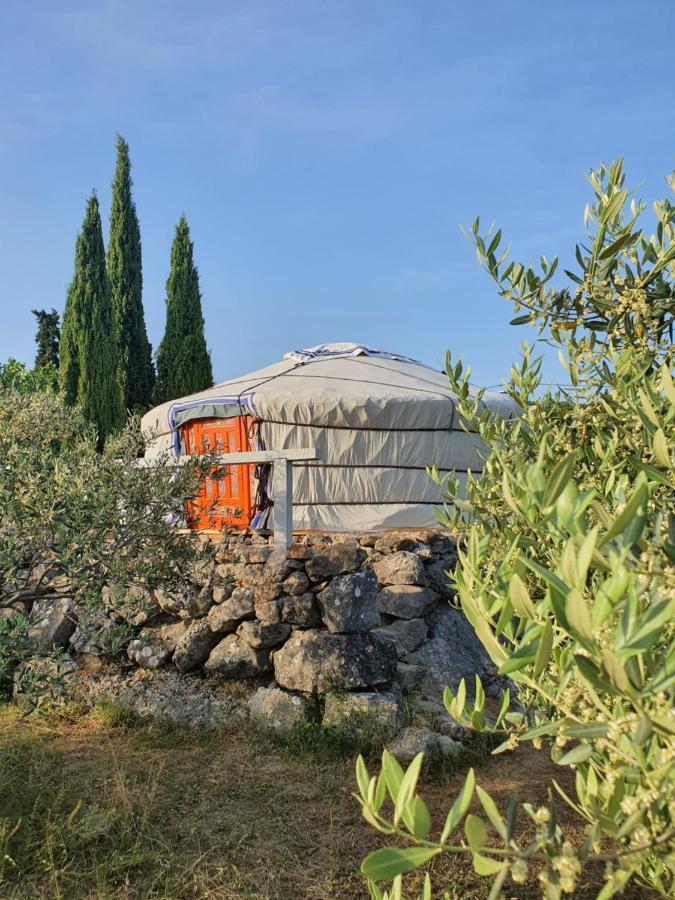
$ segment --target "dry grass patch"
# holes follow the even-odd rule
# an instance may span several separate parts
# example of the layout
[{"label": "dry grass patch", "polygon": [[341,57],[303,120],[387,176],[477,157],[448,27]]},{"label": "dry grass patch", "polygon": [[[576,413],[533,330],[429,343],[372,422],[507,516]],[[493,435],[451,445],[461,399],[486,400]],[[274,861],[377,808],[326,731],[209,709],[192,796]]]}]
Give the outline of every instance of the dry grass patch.
[{"label": "dry grass patch", "polygon": [[[4,898],[219,898],[223,900],[363,898],[367,895],[358,867],[363,856],[380,844],[380,838],[362,821],[354,798],[353,759],[339,758],[340,747],[311,745],[305,753],[296,741],[292,753],[244,727],[192,733],[145,724],[132,724],[113,706],[99,713],[19,720],[17,711],[7,707],[0,716],[0,843],[0,895]],[[521,750],[485,761],[479,779],[496,799],[505,799],[514,791],[535,802],[545,800],[553,768],[545,753]],[[455,858],[436,863],[433,870],[436,885],[446,884],[451,898],[486,898],[490,884],[474,875],[468,860]],[[445,773],[422,790],[438,825],[465,775]],[[535,883],[508,892],[508,897],[531,898],[540,896]]]}]

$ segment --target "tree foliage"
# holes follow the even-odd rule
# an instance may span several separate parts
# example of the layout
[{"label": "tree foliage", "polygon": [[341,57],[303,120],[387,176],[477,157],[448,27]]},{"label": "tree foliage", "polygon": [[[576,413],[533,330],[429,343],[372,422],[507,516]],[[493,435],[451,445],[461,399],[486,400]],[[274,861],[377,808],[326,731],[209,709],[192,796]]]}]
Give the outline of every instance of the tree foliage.
[{"label": "tree foliage", "polygon": [[118,375],[118,352],[106,265],[100,215],[97,196],[93,191],[88,201],[81,231],[76,242],[74,275],[67,296],[62,329],[60,353],[60,378],[63,397],[68,406],[79,406],[87,419],[96,426],[100,446],[124,421],[124,410]]},{"label": "tree foliage", "polygon": [[[500,672],[518,684],[518,706],[511,708],[508,693],[496,718],[486,716],[483,686],[460,684],[457,694],[445,691],[448,713],[469,727],[502,733],[501,753],[525,741],[547,746],[555,763],[575,769],[575,796],[556,790],[586,824],[586,839],[580,847],[570,843],[557,819],[553,802],[539,809],[523,805],[535,836],[517,837],[515,799],[502,811],[470,773],[439,838],[431,838],[431,822],[416,787],[421,758],[405,772],[385,753],[381,775],[371,779],[361,760],[357,769],[360,802],[366,819],[382,833],[406,837],[414,846],[378,850],[362,863],[374,898],[402,896],[402,876],[442,852],[467,853],[477,873],[494,878],[490,898],[498,898],[508,878],[523,883],[536,865],[543,895],[551,899],[575,892],[587,864],[600,861],[605,864],[605,883],[597,897],[609,898],[633,880],[672,897],[675,872],[675,724],[675,394],[671,329],[675,312],[675,207],[667,200],[653,205],[658,224],[654,235],[644,235],[638,223],[645,206],[629,199],[620,162],[590,173],[595,199],[585,212],[588,239],[575,250],[579,270],[567,272],[572,285],[558,290],[550,285],[558,262],[542,259],[540,272],[506,260],[499,231],[481,237],[477,219],[471,232],[480,259],[520,315],[515,319],[547,329],[573,384],[571,390],[542,391],[539,361],[526,346],[522,361],[512,369],[508,391],[523,413],[507,422],[494,417],[481,403],[482,392],[469,387],[469,371],[448,356],[447,370],[464,426],[478,433],[489,450],[481,475],[470,475],[464,492],[455,476],[439,479],[448,500],[441,522],[468,532],[453,578],[461,606]],[[466,813],[474,795],[482,807],[480,815]],[[384,895],[376,882],[394,879],[391,891]],[[393,815],[382,813],[387,794],[394,805]]]},{"label": "tree foliage", "polygon": [[[174,523],[184,517],[186,500],[195,494],[202,471],[197,464],[174,468],[160,464],[150,469],[136,465],[142,440],[137,421],[132,421],[99,452],[95,427],[87,422],[81,410],[66,407],[56,394],[43,391],[21,394],[11,389],[0,389],[0,515],[0,687],[7,685],[18,663],[41,655],[27,637],[28,617],[33,601],[51,597],[53,577],[66,578],[81,624],[106,610],[101,596],[104,584],[120,587],[115,613],[129,619],[142,603],[142,592],[134,592],[133,588],[173,587],[184,579],[199,550]],[[47,669],[33,693],[37,703],[44,697],[52,680],[53,669]]]},{"label": "tree foliage", "polygon": [[157,352],[157,382],[156,401],[161,402],[210,387],[213,382],[212,366],[204,335],[204,323],[199,286],[198,272],[193,260],[193,247],[186,218],[182,216],[177,226],[171,252],[171,268],[166,287],[166,303],[167,313],[165,333]]},{"label": "tree foliage", "polygon": [[60,318],[58,312],[54,309],[49,312],[35,309],[31,310],[37,321],[37,331],[35,340],[37,347],[35,366],[36,370],[45,366],[51,366],[58,369],[59,363],[59,351],[60,331],[59,324]]},{"label": "tree foliage", "polygon": [[54,392],[58,384],[58,371],[50,364],[31,370],[23,363],[11,358],[5,363],[0,363],[0,390],[11,391],[16,394],[24,395],[40,392]]},{"label": "tree foliage", "polygon": [[112,189],[112,200],[110,218],[110,232],[107,253],[107,266],[116,334],[119,346],[119,374],[125,409],[144,412],[150,405],[155,378],[151,346],[147,336],[142,299],[142,265],[140,229],[133,197],[128,143],[118,134],[116,143],[117,160]]}]

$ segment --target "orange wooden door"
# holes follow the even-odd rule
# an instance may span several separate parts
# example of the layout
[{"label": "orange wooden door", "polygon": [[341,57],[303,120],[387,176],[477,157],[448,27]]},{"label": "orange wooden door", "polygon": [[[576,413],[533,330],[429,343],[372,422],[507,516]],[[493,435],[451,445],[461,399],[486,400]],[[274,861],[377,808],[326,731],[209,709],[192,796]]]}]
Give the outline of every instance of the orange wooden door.
[{"label": "orange wooden door", "polygon": [[[191,529],[222,529],[227,526],[247,527],[250,522],[252,465],[222,466],[213,470],[213,474],[206,477],[195,500],[189,504],[188,521]],[[249,419],[245,415],[226,419],[203,419],[190,422],[182,427],[186,453],[190,455],[211,452],[240,452],[249,450]]]}]

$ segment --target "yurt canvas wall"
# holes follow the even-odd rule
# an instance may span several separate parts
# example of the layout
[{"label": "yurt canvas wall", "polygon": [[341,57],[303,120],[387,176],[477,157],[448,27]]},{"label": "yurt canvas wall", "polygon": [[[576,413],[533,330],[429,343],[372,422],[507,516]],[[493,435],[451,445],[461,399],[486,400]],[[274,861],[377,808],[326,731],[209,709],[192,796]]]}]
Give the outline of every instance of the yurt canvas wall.
[{"label": "yurt canvas wall", "polygon": [[[353,344],[330,344],[287,354],[280,362],[239,379],[233,379],[193,396],[167,403],[149,412],[143,419],[143,430],[150,438],[145,458],[156,459],[163,454],[181,452],[180,427],[189,420],[249,415],[257,422],[258,442],[267,449],[319,447],[321,460],[294,466],[294,528],[345,531],[427,526],[435,523],[434,507],[440,505],[438,490],[428,476],[425,467],[435,465],[442,471],[456,470],[462,476],[468,468],[476,472],[482,465],[480,440],[463,429],[445,375],[411,359]],[[503,394],[485,393],[485,403],[506,417],[514,414],[516,408]]]}]

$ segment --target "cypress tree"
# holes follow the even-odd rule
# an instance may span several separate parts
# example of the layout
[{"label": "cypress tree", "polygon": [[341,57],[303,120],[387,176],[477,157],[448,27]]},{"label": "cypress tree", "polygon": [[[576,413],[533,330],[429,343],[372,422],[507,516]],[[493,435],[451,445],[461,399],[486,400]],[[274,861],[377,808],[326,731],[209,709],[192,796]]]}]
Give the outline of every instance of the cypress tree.
[{"label": "cypress tree", "polygon": [[65,403],[81,406],[87,418],[96,425],[101,447],[109,434],[122,425],[124,418],[124,410],[118,376],[118,350],[113,327],[113,316],[98,201],[94,191],[88,201],[81,231],[76,242],[74,276],[68,291],[63,319],[60,349],[60,380]]},{"label": "cypress tree", "polygon": [[206,344],[199,286],[198,273],[193,261],[193,246],[186,217],[182,216],[177,226],[171,252],[171,268],[166,287],[166,305],[167,309],[166,330],[157,352],[157,382],[156,401],[161,402],[210,387],[213,383],[211,360]]},{"label": "cypress tree", "polygon": [[37,332],[35,338],[37,349],[34,369],[39,369],[51,365],[58,369],[59,363],[59,344],[60,334],[58,313],[53,307],[50,313],[45,310],[31,310],[37,321]]},{"label": "cypress tree", "polygon": [[115,324],[115,331],[119,346],[119,378],[126,409],[145,411],[150,405],[154,381],[151,345],[148,340],[142,302],[142,267],[140,230],[133,197],[128,143],[118,134],[116,143],[117,159],[115,174],[112,184],[112,199],[110,219],[110,233],[107,252],[107,266]]}]

